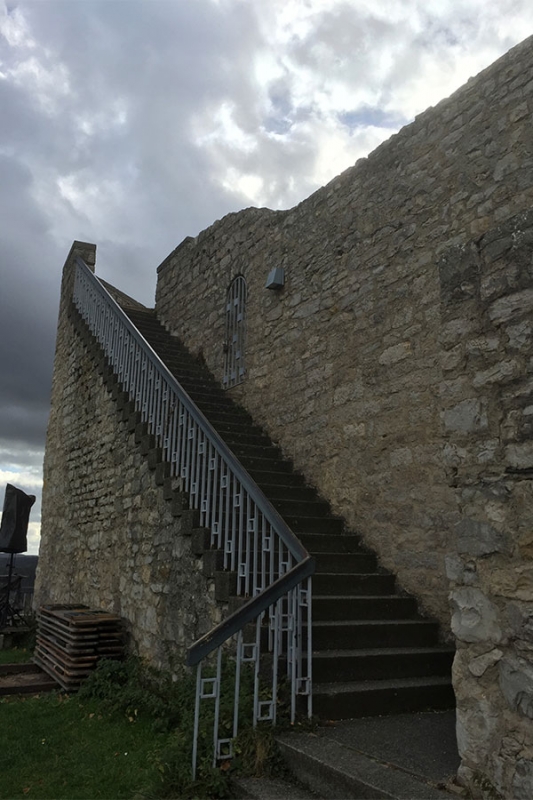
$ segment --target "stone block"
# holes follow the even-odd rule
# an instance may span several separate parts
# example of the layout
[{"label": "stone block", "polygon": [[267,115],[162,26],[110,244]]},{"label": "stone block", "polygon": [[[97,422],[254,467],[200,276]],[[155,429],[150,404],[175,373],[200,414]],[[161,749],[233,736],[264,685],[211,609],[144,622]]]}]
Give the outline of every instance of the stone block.
[{"label": "stone block", "polygon": [[460,640],[467,642],[491,642],[497,645],[502,639],[502,633],[497,609],[480,589],[469,587],[454,589],[451,593],[450,598],[452,609],[452,618],[451,625],[454,635]]},{"label": "stone block", "polygon": [[[198,509],[192,509],[184,508],[184,504],[188,501],[184,494],[181,502],[182,506],[181,517],[182,517],[181,524],[181,533],[188,536],[192,535],[193,530],[199,527],[199,521],[200,515]],[[174,507],[173,509],[173,516],[179,516],[174,513]],[[173,501],[173,507],[175,502]]]},{"label": "stone block", "polygon": [[155,471],[155,481],[156,485],[160,486],[164,486],[166,480],[170,474],[171,464],[167,461],[161,461],[156,464]]},{"label": "stone block", "polygon": [[516,767],[512,781],[512,794],[513,800],[531,800],[533,793],[533,760],[522,758],[516,761]]},{"label": "stone block", "polygon": [[465,434],[469,434],[487,427],[488,423],[484,404],[480,398],[469,398],[442,412],[442,417],[445,429],[451,432]]},{"label": "stone block", "polygon": [[488,313],[491,322],[496,325],[500,325],[525,315],[531,315],[533,312],[533,289],[525,289],[525,290],[511,294],[494,301],[489,308]]},{"label": "stone block", "polygon": [[503,651],[495,648],[473,659],[468,663],[468,668],[472,674],[477,677],[481,677],[486,671],[488,669],[496,664],[503,657]]},{"label": "stone block", "polygon": [[135,410],[135,403],[131,400],[127,400],[120,411],[120,418],[123,422],[127,424],[129,430],[129,419],[131,415]]},{"label": "stone block", "polygon": [[509,360],[505,359],[485,370],[476,373],[472,381],[473,386],[477,388],[499,384],[507,383],[514,380],[523,375],[523,367],[519,360],[513,359]]},{"label": "stone block", "polygon": [[412,355],[412,350],[411,343],[407,341],[392,346],[383,351],[378,358],[379,364],[386,366],[389,366],[405,359]]},{"label": "stone block", "polygon": [[455,529],[458,552],[478,557],[488,555],[492,553],[506,553],[510,552],[511,546],[508,534],[498,530],[486,522],[479,521],[474,519],[463,518],[460,522],[458,522]]},{"label": "stone block", "polygon": [[533,663],[509,654],[502,659],[499,664],[500,676],[500,686],[503,694],[510,708],[521,715],[533,720]]},{"label": "stone block", "polygon": [[205,577],[214,578],[216,573],[223,570],[224,555],[221,550],[212,549],[204,552],[202,558],[202,572]]},{"label": "stone block", "polygon": [[201,556],[211,548],[211,531],[207,528],[197,528],[192,531],[191,540],[191,551],[197,556]]},{"label": "stone block", "polygon": [[117,411],[122,411],[125,407],[129,401],[129,396],[128,392],[122,391],[117,394],[116,400],[116,405]]},{"label": "stone block", "polygon": [[215,578],[215,598],[217,602],[228,602],[232,596],[236,596],[237,590],[237,573],[230,571],[216,571],[214,578]]},{"label": "stone block", "polygon": [[506,446],[505,451],[505,457],[508,464],[512,469],[525,470],[533,469],[533,441],[529,441],[518,444],[513,443]]},{"label": "stone block", "polygon": [[[154,447],[147,452],[147,458],[148,468],[151,470],[156,470],[157,465],[161,463],[163,454],[161,447]],[[141,452],[143,452],[143,446],[141,441]]]}]

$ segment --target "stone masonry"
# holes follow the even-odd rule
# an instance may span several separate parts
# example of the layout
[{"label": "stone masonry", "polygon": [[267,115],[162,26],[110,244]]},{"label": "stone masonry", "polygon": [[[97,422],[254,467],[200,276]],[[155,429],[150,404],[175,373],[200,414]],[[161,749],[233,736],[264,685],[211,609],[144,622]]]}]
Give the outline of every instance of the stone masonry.
[{"label": "stone masonry", "polygon": [[[225,347],[226,293],[232,279],[241,274],[247,282],[245,380],[230,390],[333,506],[379,555],[380,561],[458,643],[454,669],[462,779],[476,797],[524,799],[533,796],[533,376],[533,41],[531,37],[294,209],[284,212],[253,208],[230,215],[179,245],[158,268],[157,317],[222,379]],[[71,273],[67,263],[63,285],[43,496],[43,538],[37,590],[41,599],[79,600],[116,610],[127,618],[138,651],[160,665],[168,663],[171,649],[180,660],[185,647],[221,616],[184,536],[184,519],[172,517],[126,426],[118,424],[114,404],[66,313]],[[282,290],[269,291],[264,284],[272,267],[284,267],[286,279]],[[84,257],[94,264],[94,251],[76,243]]]},{"label": "stone masonry", "polygon": [[72,256],[77,252],[94,265],[94,250],[75,243],[65,269],[58,332],[52,398],[44,472],[43,510],[44,528],[35,594],[36,602],[83,603],[119,613],[126,622],[133,651],[157,667],[171,668],[178,672],[183,669],[186,648],[220,621],[220,609],[214,602],[214,585],[201,574],[201,562],[191,552],[189,511],[174,517],[172,505],[163,498],[163,488],[155,483],[155,475],[125,422],[119,422],[117,407],[91,356],[68,316],[68,293],[71,289]]},{"label": "stone masonry", "polygon": [[[371,154],[289,212],[251,209],[225,217],[194,238],[188,238],[159,266],[156,306],[159,317],[222,379],[225,337],[225,294],[232,279],[240,274],[248,281],[246,381],[231,390],[332,504],[379,554],[382,562],[458,640],[455,673],[463,779],[477,792],[522,798],[533,794],[533,604],[533,574],[531,566],[533,448],[532,444],[533,178],[533,40],[529,38],[446,100],[427,111]],[[265,289],[265,279],[273,266],[285,268],[286,284],[278,293]]]}]

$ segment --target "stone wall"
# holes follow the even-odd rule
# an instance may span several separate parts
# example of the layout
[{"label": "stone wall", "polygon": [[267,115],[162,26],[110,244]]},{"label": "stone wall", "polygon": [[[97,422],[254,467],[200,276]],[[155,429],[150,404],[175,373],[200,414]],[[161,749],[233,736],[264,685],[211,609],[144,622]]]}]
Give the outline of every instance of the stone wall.
[{"label": "stone wall", "polygon": [[[533,742],[530,720],[533,697],[531,533],[531,478],[533,473],[531,319],[533,285],[530,210],[533,204],[533,40],[529,38],[446,100],[426,112],[371,154],[290,212],[251,209],[225,217],[194,238],[187,239],[159,266],[156,306],[160,319],[223,378],[226,289],[237,274],[244,275],[248,284],[246,381],[232,391],[321,492],[379,554],[383,564],[397,573],[403,586],[419,597],[424,608],[457,636],[459,648],[454,670],[463,776],[475,792],[529,798],[533,787]],[[271,267],[285,268],[286,285],[279,293],[264,288]]]},{"label": "stone wall", "polygon": [[79,252],[94,265],[94,250],[74,246],[65,268],[55,361],[51,414],[48,430],[44,472],[42,536],[36,590],[36,602],[83,603],[119,613],[126,622],[132,649],[155,666],[183,669],[185,649],[220,620],[220,611],[213,601],[214,586],[201,575],[201,563],[191,552],[187,514],[181,517],[172,516],[170,503],[164,500],[162,491],[126,424],[119,421],[116,405],[91,356],[67,314],[67,298],[71,288],[72,254]]},{"label": "stone wall", "polygon": [[512,217],[466,247],[456,247],[444,254],[439,266],[445,278],[453,271],[456,285],[469,287],[453,297],[449,295],[447,279],[443,280],[443,368],[448,379],[443,385],[443,416],[446,439],[443,455],[450,484],[455,486],[461,517],[453,532],[446,570],[451,583],[452,625],[458,648],[454,666],[454,682],[458,703],[458,742],[463,761],[460,772],[468,781],[490,792],[490,784],[505,797],[531,798],[533,782],[533,461],[533,210]]},{"label": "stone wall", "polygon": [[[156,301],[158,314],[194,351],[202,350],[209,366],[222,378],[225,292],[235,274],[244,274],[248,285],[248,380],[233,391],[340,513],[378,552],[384,565],[397,571],[404,586],[421,598],[424,607],[449,628],[448,589],[443,562],[458,513],[455,497],[447,482],[442,455],[441,285],[440,254],[454,244],[467,244],[505,218],[530,205],[533,195],[531,118],[532,46],[529,39],[433,110],[429,110],[370,155],[288,213],[252,209],[223,218],[194,239],[187,239],[160,265]],[[287,284],[279,294],[263,288],[270,268],[284,266]]]}]

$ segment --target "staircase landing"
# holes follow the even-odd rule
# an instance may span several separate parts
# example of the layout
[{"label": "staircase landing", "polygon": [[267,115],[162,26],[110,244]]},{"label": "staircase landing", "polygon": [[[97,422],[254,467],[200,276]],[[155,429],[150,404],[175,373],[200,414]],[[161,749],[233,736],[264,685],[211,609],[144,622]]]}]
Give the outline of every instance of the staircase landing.
[{"label": "staircase landing", "polygon": [[453,781],[459,762],[455,736],[455,711],[428,712],[359,719],[339,722],[311,733],[289,734],[279,737],[278,742],[287,768],[298,785],[268,779],[236,780],[235,796],[268,800],[282,797],[311,800],[315,798],[363,798],[369,800],[376,798],[389,798],[396,800],[445,800],[462,791]]}]

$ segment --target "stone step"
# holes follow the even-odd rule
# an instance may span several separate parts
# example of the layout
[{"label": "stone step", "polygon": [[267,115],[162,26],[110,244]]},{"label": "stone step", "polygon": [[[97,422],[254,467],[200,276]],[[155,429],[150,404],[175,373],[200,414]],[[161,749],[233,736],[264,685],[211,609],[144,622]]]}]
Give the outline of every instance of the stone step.
[{"label": "stone step", "polygon": [[313,678],[316,683],[377,680],[399,678],[422,677],[426,675],[449,676],[455,650],[446,646],[437,646],[433,647],[417,647],[375,648],[355,650],[330,650],[313,653]]},{"label": "stone step", "polygon": [[336,649],[358,649],[377,648],[434,646],[438,643],[438,624],[432,621],[422,619],[394,620],[353,620],[313,621],[313,651]]},{"label": "stone step", "polygon": [[453,708],[455,699],[450,676],[437,675],[412,678],[397,678],[368,681],[313,683],[313,710],[319,717],[332,720],[353,719],[368,716],[417,712],[431,709],[435,710]]},{"label": "stone step", "polygon": [[294,476],[292,465],[289,461],[277,459],[257,457],[249,457],[240,459],[244,467],[256,481],[255,474],[266,472],[276,474],[281,474],[285,476],[289,475]]},{"label": "stone step", "polygon": [[244,800],[317,800],[317,795],[310,790],[295,785],[279,777],[271,777],[263,776],[259,778],[253,778],[237,776],[231,779],[232,798],[241,798]]},{"label": "stone step", "polygon": [[313,593],[321,595],[370,595],[393,594],[395,589],[395,578],[392,574],[372,572],[374,573],[354,575],[349,573],[326,573],[313,576]]},{"label": "stone step", "polygon": [[263,480],[259,478],[256,482],[261,486],[263,493],[272,501],[289,500],[301,502],[310,501],[320,500],[315,489],[308,486],[302,485],[301,480],[295,481],[290,485],[286,483],[282,484],[271,483],[267,483],[268,477]]},{"label": "stone step", "polygon": [[281,451],[276,447],[272,445],[257,445],[240,442],[229,442],[227,439],[226,442],[230,448],[239,458],[244,464],[247,459],[257,458],[281,461]]},{"label": "stone step", "polygon": [[341,519],[333,517],[315,517],[298,515],[300,516],[285,516],[285,520],[289,528],[298,535],[299,533],[306,534],[311,533],[330,534],[340,534],[344,528],[344,523]]},{"label": "stone step", "polygon": [[[417,604],[413,597],[398,595],[364,596],[322,596],[314,594],[313,599],[313,620],[318,621],[335,619],[339,620],[360,619],[406,619],[415,617],[418,613]],[[344,559],[349,558],[346,554],[341,554]]]},{"label": "stone step", "polygon": [[319,733],[287,734],[276,738],[280,753],[290,774],[300,783],[314,791],[320,798],[337,800],[342,799],[376,800],[386,798],[390,800],[444,800],[451,797],[448,793],[437,788],[421,776],[414,775],[387,762],[381,762],[337,741]]},{"label": "stone step", "polygon": [[266,465],[272,469],[264,469],[254,464],[248,464],[247,469],[251,476],[267,495],[268,487],[274,486],[288,488],[305,486],[305,479],[301,474],[296,472],[291,469],[278,469],[276,464],[270,462]]},{"label": "stone step", "polygon": [[[253,421],[249,414],[241,408],[234,405],[220,407],[215,404],[212,404],[213,407],[209,410],[209,420],[216,430],[219,424],[228,424],[237,426],[241,428],[244,426],[253,426]],[[199,407],[202,405],[199,403]]]},{"label": "stone step", "polygon": [[300,500],[293,497],[289,499],[283,498],[275,498],[271,500],[273,504],[282,516],[286,518],[292,518],[296,516],[303,515],[315,517],[324,517],[330,514],[330,507],[328,503],[317,498]]},{"label": "stone step", "polygon": [[[151,313],[133,312],[131,316],[189,395],[282,516],[316,560],[316,573],[313,578],[314,596],[313,645],[315,711],[329,718],[425,707],[449,702],[449,678],[450,650],[438,645],[436,623],[418,617],[414,598],[395,593],[395,578],[379,567],[375,555],[365,549],[357,535],[345,533],[343,520],[334,516],[329,506],[293,467],[260,426],[254,424],[252,417],[232,400],[200,361],[194,358],[178,340],[169,336]],[[203,573],[215,578],[217,597],[233,606],[240,599],[232,597],[236,590],[236,576],[222,571],[223,555],[216,550],[206,550],[203,556]]]},{"label": "stone step", "polygon": [[360,553],[344,553],[320,553],[314,554],[316,561],[316,575],[324,573],[329,574],[337,572],[342,573],[350,572],[350,574],[365,574],[373,572],[377,570],[377,562],[374,554]]},{"label": "stone step", "polygon": [[302,543],[310,553],[314,554],[334,552],[339,553],[348,553],[359,552],[364,553],[368,552],[364,547],[359,536],[352,534],[303,534],[299,536]]}]

